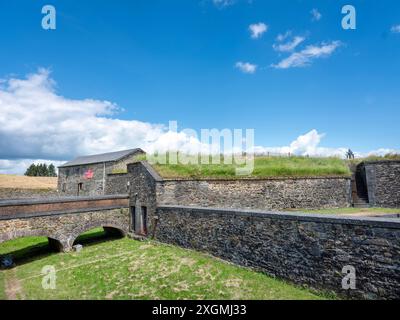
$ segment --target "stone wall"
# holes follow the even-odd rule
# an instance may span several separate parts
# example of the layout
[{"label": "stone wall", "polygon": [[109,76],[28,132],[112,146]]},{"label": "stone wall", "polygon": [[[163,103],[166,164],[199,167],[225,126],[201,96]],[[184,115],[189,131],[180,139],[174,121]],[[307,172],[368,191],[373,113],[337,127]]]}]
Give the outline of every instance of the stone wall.
[{"label": "stone wall", "polygon": [[241,209],[274,210],[281,210],[287,208],[317,208],[348,207],[351,203],[351,179],[346,177],[288,179],[238,180],[209,180],[205,181],[193,180],[164,180],[146,161],[133,163],[128,165],[128,178],[130,182],[130,207],[137,207],[146,206],[148,215],[148,224],[150,232],[157,220],[156,206],[173,205],[232,208]]},{"label": "stone wall", "polygon": [[387,207],[400,208],[400,161],[388,161],[366,162],[363,164],[365,168],[365,177],[367,185],[369,201],[371,205],[381,207]]},{"label": "stone wall", "polygon": [[118,174],[108,174],[106,178],[106,183],[105,194],[107,195],[122,194],[129,193],[130,191],[130,182],[129,175],[126,173],[122,173]]},{"label": "stone wall", "polygon": [[69,212],[48,213],[35,216],[16,214],[13,219],[0,217],[0,243],[9,240],[21,237],[36,236],[43,236],[53,240],[58,243],[60,251],[70,251],[75,240],[80,234],[97,227],[105,227],[117,229],[123,234],[127,234],[130,230],[130,214],[128,208],[119,208],[117,209],[97,209],[77,210],[73,213]]},{"label": "stone wall", "polygon": [[[156,234],[157,240],[188,248],[204,251],[237,264],[253,268],[271,275],[286,279],[298,284],[307,285],[315,289],[331,290],[344,297],[370,299],[400,299],[400,221],[396,219],[381,219],[377,218],[363,219],[297,214],[249,212],[244,211],[165,206],[158,208],[156,213],[159,218]],[[343,270],[344,266],[353,266],[356,271],[356,289],[347,291],[342,289]]]},{"label": "stone wall", "polygon": [[303,209],[312,209],[342,207],[347,207],[351,205],[351,179],[346,177],[327,177],[325,178],[301,178],[238,180],[165,180],[158,183],[156,188],[158,205],[176,205],[210,207],[266,210]]},{"label": "stone wall", "polygon": [[143,206],[146,207],[147,213],[147,223],[149,234],[152,235],[158,221],[158,217],[156,215],[157,202],[156,195],[156,186],[162,179],[147,162],[139,162],[128,165],[128,173],[130,177],[130,207],[134,207],[139,208]]}]

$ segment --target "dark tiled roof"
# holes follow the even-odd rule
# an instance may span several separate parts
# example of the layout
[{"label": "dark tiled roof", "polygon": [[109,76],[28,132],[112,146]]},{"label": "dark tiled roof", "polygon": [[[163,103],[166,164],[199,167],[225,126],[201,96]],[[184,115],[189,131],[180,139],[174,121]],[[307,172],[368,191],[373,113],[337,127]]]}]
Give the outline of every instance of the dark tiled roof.
[{"label": "dark tiled roof", "polygon": [[127,156],[132,155],[138,153],[144,153],[143,149],[138,148],[134,149],[127,150],[95,155],[85,156],[79,157],[62,165],[63,166],[59,166],[59,168],[75,166],[80,165],[100,163],[117,161]]}]

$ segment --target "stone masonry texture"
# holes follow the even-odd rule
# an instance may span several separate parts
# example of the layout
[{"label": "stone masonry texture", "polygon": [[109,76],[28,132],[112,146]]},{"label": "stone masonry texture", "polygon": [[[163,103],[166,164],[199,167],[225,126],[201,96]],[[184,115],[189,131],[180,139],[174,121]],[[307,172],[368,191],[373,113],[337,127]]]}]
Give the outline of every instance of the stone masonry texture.
[{"label": "stone masonry texture", "polygon": [[[213,255],[243,266],[251,267],[262,272],[317,289],[331,290],[343,297],[369,299],[400,299],[400,221],[396,220],[372,219],[368,220],[309,215],[250,212],[235,210],[227,210],[166,206],[156,209],[159,220],[156,232],[156,240],[188,248],[207,252]],[[344,266],[353,266],[356,271],[356,290],[342,290],[343,270]]]},{"label": "stone masonry texture", "polygon": [[[75,166],[73,167],[59,168],[58,189],[61,194],[65,196],[86,196],[105,195],[103,188],[107,174],[112,172],[112,163],[107,163],[105,164],[101,163],[99,164],[95,164]],[[90,178],[85,178],[85,173],[89,171],[93,172],[93,176]],[[81,182],[82,186],[82,190],[78,190],[78,186]]]},{"label": "stone masonry texture", "polygon": [[105,193],[106,195],[125,194],[130,192],[129,179],[129,175],[126,173],[122,173],[120,174],[108,174],[107,177],[106,182]]},{"label": "stone masonry texture", "polygon": [[161,179],[155,171],[145,161],[128,165],[128,172],[130,176],[130,207],[141,207],[143,206],[147,208],[147,224],[149,232],[149,235],[152,235],[155,229],[158,219],[155,213],[157,208],[156,191],[156,185]]},{"label": "stone masonry texture", "polygon": [[364,163],[369,202],[372,206],[385,207],[400,208],[400,161],[378,161],[376,162],[366,162]]},{"label": "stone masonry texture", "polygon": [[175,205],[246,209],[269,210],[300,209],[313,209],[343,207],[349,207],[351,203],[351,179],[344,177],[334,177],[330,178],[273,179],[251,180],[210,180],[204,181],[188,180],[164,181],[157,183],[157,201],[159,205]]}]

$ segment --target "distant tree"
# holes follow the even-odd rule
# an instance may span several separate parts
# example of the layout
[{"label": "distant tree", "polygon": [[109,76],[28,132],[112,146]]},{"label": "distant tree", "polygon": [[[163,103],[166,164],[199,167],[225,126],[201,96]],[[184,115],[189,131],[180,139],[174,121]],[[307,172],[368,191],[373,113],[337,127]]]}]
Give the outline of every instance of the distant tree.
[{"label": "distant tree", "polygon": [[39,174],[39,166],[38,165],[34,165],[33,176],[38,176]]},{"label": "distant tree", "polygon": [[52,164],[51,163],[48,167],[48,176],[53,177],[57,177],[56,170],[55,171],[55,166]]},{"label": "distant tree", "polygon": [[39,164],[38,163],[37,168],[36,176],[41,177],[47,176],[47,171],[46,173],[47,166],[45,169],[44,164]]},{"label": "distant tree", "polygon": [[46,163],[42,163],[40,164],[31,164],[28,168],[25,173],[26,176],[47,177],[57,177],[55,166],[51,163],[48,167]]},{"label": "distant tree", "polygon": [[35,176],[36,174],[37,168],[35,164],[31,164],[28,168],[25,173],[25,176]]},{"label": "distant tree", "polygon": [[48,168],[47,164],[42,164],[42,170],[41,174],[42,172],[41,176],[45,177],[48,176]]}]

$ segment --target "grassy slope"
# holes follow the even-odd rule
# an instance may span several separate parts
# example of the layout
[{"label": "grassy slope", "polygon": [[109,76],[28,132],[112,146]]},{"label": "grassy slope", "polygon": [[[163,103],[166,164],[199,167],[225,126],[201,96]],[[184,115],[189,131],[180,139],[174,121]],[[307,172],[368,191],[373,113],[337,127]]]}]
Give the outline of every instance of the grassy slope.
[{"label": "grassy slope", "polygon": [[17,189],[37,189],[41,190],[56,189],[57,187],[57,177],[32,177],[13,175],[8,175],[0,174],[0,188]]},{"label": "grassy slope", "polygon": [[4,300],[6,299],[5,288],[5,281],[4,283],[5,279],[5,273],[1,271],[0,272],[0,300]]},{"label": "grassy slope", "polygon": [[[2,278],[12,276],[12,272],[16,273],[23,291],[22,296],[28,299],[319,299],[324,298],[309,291],[253,271],[230,264],[204,254],[154,242],[138,242],[126,238],[92,245],[86,245],[81,253],[41,255],[30,261],[26,261],[13,270],[0,271],[0,299],[4,297],[4,287],[1,283]],[[41,268],[47,265],[55,265],[57,272],[57,290],[43,290],[41,286]],[[22,240],[12,241],[1,245],[1,253],[13,251],[19,248],[42,243],[44,239],[26,238]]]},{"label": "grassy slope", "polygon": [[[345,161],[337,158],[320,158],[298,157],[255,157],[254,170],[251,177],[261,178],[266,177],[297,177],[318,176],[341,175],[350,175],[349,169]],[[175,165],[167,164],[154,164],[153,166],[160,175],[165,178],[242,178],[236,175],[236,165],[215,164],[204,165],[187,165],[179,164]]]}]

